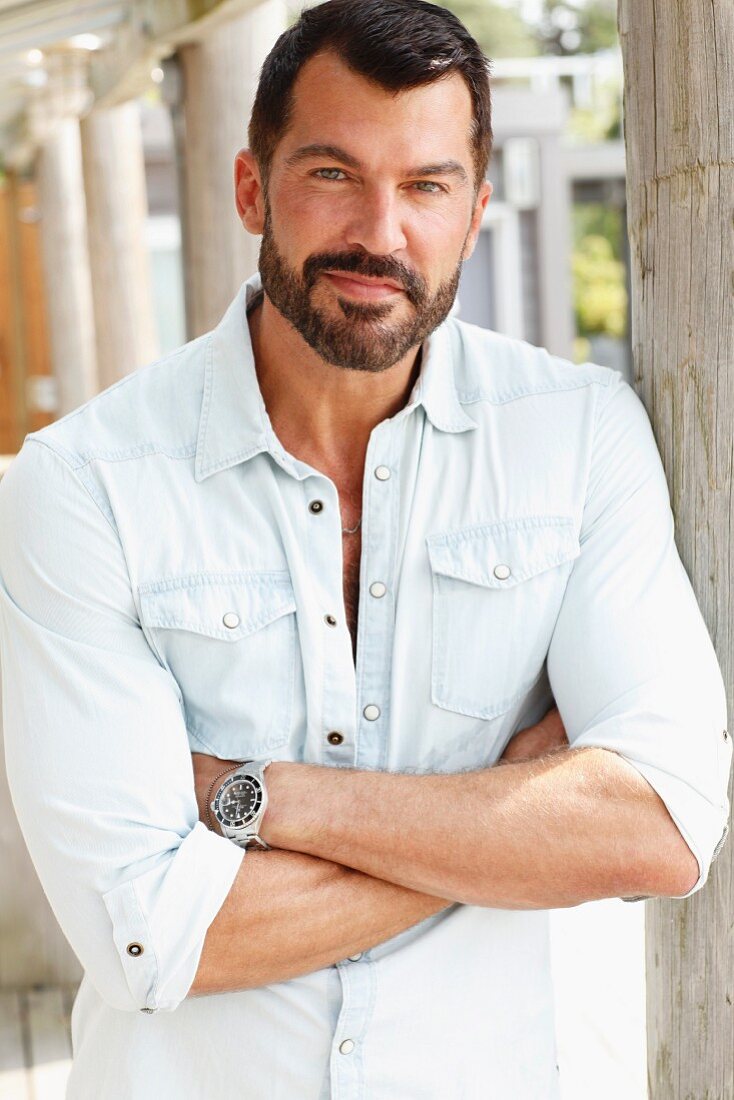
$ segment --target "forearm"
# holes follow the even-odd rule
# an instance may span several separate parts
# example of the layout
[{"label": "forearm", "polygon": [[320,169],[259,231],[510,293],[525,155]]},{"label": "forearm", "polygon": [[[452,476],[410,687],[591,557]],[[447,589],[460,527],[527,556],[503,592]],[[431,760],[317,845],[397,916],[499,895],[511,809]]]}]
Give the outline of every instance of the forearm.
[{"label": "forearm", "polygon": [[697,864],[656,792],[628,761],[601,748],[558,751],[544,758],[464,774],[412,775],[284,763],[271,766],[270,802],[260,834],[275,847],[306,852],[419,891],[471,904],[521,909],[565,907],[597,898],[684,893],[697,878]]},{"label": "forearm", "polygon": [[188,996],[258,987],[314,971],[382,942],[451,904],[447,899],[426,895],[310,855],[292,852],[248,850],[228,896],[208,930],[197,973]]}]

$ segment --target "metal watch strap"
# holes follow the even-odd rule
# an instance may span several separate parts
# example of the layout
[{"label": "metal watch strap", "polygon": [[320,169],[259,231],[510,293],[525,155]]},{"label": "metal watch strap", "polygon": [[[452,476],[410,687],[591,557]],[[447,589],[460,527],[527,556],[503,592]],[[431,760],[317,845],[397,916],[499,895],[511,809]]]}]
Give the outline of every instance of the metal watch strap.
[{"label": "metal watch strap", "polygon": [[[221,775],[229,775],[231,779],[240,770],[246,773],[250,771],[261,783],[263,791],[263,803],[259,815],[261,821],[267,806],[267,792],[264,775],[265,770],[272,760],[250,760],[242,761],[234,767],[227,768]],[[231,835],[220,821],[221,832],[225,837],[244,849],[255,848],[263,850],[271,850],[271,846],[266,843],[256,831],[250,834],[246,832],[241,836]],[[211,804],[212,808],[226,783],[226,779],[221,788],[217,790],[214,800]],[[210,803],[208,799],[207,806],[207,812],[209,813]],[[248,764],[254,765],[251,769],[246,768]],[[241,842],[246,839],[246,843]]]}]

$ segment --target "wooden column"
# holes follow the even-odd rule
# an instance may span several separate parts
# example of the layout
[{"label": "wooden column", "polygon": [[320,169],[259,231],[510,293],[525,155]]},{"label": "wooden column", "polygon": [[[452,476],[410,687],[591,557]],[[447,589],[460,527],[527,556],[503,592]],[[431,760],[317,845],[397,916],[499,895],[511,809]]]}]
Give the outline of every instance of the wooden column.
[{"label": "wooden column", "polygon": [[0,181],[0,454],[10,455],[17,451],[28,428],[25,386],[25,365],[22,297],[19,273],[19,253],[17,213],[17,189],[13,174]]},{"label": "wooden column", "polygon": [[234,156],[238,149],[247,145],[247,128],[260,65],[286,24],[285,4],[280,0],[267,0],[247,14],[216,26],[199,42],[182,46],[178,53],[183,75],[183,118],[186,136],[179,154],[183,160],[182,222],[185,257],[187,324],[190,339],[216,325],[241,283],[256,271],[260,240],[247,233],[237,217],[234,196]]},{"label": "wooden column", "polygon": [[[728,0],[619,0],[619,24],[625,67],[628,225],[632,266],[632,330],[636,385],[650,415],[667,474],[676,522],[676,541],[718,653],[727,685],[730,715],[734,682],[734,617],[732,613],[732,424],[734,417],[734,307],[732,269],[734,250],[734,5]],[[713,864],[708,884],[687,901],[659,900],[647,902],[648,1068],[651,1100],[731,1100],[734,1095],[734,847],[730,838]]]},{"label": "wooden column", "polygon": [[76,118],[68,117],[56,121],[45,139],[39,156],[38,169],[42,249],[52,361],[58,385],[59,415],[63,415],[85,401],[97,391],[97,382],[92,294],[86,226],[86,209],[83,184],[79,125]]},{"label": "wooden column", "polygon": [[149,258],[145,238],[147,203],[141,126],[138,104],[131,101],[115,108],[91,111],[80,123],[96,336],[96,347],[100,390],[105,388],[143,364],[156,358],[158,348]]}]

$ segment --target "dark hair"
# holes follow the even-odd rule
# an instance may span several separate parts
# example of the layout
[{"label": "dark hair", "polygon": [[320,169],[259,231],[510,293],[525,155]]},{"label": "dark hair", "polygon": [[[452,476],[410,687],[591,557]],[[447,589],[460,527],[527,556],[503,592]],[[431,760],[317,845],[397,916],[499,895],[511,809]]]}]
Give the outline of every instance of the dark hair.
[{"label": "dark hair", "polygon": [[471,94],[473,117],[470,135],[475,173],[475,193],[485,178],[492,146],[489,60],[454,13],[424,0],[330,0],[302,11],[296,23],[279,36],[262,67],[248,130],[248,140],[266,186],[275,147],[289,126],[293,103],[293,86],[301,67],[317,52],[333,49],[354,71],[388,89],[398,91],[434,82],[458,71],[464,78]]}]

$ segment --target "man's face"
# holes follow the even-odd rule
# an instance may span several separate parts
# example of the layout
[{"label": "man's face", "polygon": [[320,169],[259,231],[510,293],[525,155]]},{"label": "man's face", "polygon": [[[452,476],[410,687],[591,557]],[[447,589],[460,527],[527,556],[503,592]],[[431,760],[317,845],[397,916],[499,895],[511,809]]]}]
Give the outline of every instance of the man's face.
[{"label": "man's face", "polygon": [[303,67],[295,83],[292,122],[275,150],[267,190],[261,199],[264,209],[259,267],[264,289],[272,303],[325,361],[348,369],[380,371],[393,365],[419,344],[448,315],[455,297],[463,260],[471,253],[491,187],[484,184],[475,203],[470,127],[472,119],[471,98],[464,80],[457,74],[425,86],[393,94],[355,74],[331,51],[313,56]]}]

